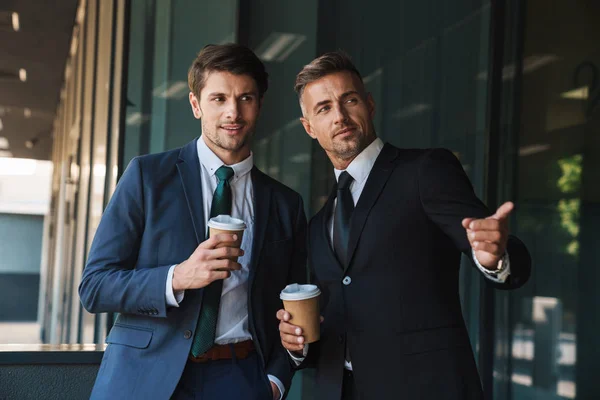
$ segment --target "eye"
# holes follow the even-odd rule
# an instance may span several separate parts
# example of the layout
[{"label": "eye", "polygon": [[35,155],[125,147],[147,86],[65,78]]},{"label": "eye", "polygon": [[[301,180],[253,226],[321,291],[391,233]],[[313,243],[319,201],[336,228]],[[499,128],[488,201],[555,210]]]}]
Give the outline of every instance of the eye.
[{"label": "eye", "polygon": [[320,113],[328,111],[330,108],[330,106],[325,106],[321,108],[316,112],[319,113]]},{"label": "eye", "polygon": [[246,95],[242,96],[241,100],[247,102],[253,101],[254,99],[254,97],[250,95]]},{"label": "eye", "polygon": [[357,103],[358,101],[358,99],[354,97],[353,98],[349,98],[346,102],[346,103],[351,104]]},{"label": "eye", "polygon": [[225,100],[224,97],[220,96],[216,97],[215,96],[212,100],[216,102],[223,102]]}]

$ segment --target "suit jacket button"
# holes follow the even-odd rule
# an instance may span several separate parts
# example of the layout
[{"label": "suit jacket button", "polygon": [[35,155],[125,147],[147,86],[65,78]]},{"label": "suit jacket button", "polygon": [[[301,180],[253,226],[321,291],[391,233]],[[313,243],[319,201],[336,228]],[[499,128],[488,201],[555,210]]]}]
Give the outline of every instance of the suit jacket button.
[{"label": "suit jacket button", "polygon": [[186,339],[190,339],[192,335],[192,332],[189,330],[185,330],[184,334],[184,338]]},{"label": "suit jacket button", "polygon": [[342,282],[345,286],[350,285],[351,281],[352,281],[350,277],[349,276],[345,276]]}]

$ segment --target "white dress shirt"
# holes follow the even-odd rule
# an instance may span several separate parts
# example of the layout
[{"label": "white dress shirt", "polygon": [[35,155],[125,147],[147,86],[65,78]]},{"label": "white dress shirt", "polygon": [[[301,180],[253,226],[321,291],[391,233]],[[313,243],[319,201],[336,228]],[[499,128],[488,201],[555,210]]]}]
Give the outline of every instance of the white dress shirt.
[{"label": "white dress shirt", "polygon": [[[349,173],[354,180],[350,184],[350,189],[355,207],[358,202],[372,168],[384,145],[381,139],[377,138],[366,148],[350,163],[345,171]],[[484,272],[484,276],[489,279],[500,283],[504,282],[510,273],[508,255],[506,254],[502,261],[503,269],[499,272],[495,273],[491,273],[477,261],[474,253],[472,253],[473,257],[478,268]],[[328,223],[328,229],[330,236],[330,243],[333,243],[333,218],[337,204],[337,198],[335,198],[331,214]],[[337,181],[343,170],[334,169],[335,176]],[[303,359],[295,356],[289,353],[298,365]],[[352,371],[352,364],[345,360],[345,368]],[[302,355],[306,356],[308,349],[308,345],[306,345]]]},{"label": "white dress shirt", "polygon": [[[247,226],[242,239],[241,247],[244,251],[244,255],[237,260],[241,265],[241,270],[231,272],[231,276],[223,281],[215,339],[215,343],[220,345],[240,342],[252,339],[248,323],[248,295],[249,265],[252,255],[252,249],[254,230],[254,198],[251,171],[253,167],[253,153],[249,157],[235,165],[227,165],[234,170],[234,176],[229,180],[232,192],[232,205],[231,216],[243,220]],[[215,174],[218,168],[226,164],[207,146],[202,135],[197,141],[197,147],[200,164],[201,181],[203,198],[197,200],[203,203],[205,227],[208,221],[214,192],[219,181]],[[177,307],[184,297],[184,290],[174,293],[172,285],[173,271],[176,266],[171,266],[167,277],[166,292],[166,301],[168,306]],[[277,385],[282,397],[285,389],[281,381],[276,376],[268,375],[270,381]]]}]

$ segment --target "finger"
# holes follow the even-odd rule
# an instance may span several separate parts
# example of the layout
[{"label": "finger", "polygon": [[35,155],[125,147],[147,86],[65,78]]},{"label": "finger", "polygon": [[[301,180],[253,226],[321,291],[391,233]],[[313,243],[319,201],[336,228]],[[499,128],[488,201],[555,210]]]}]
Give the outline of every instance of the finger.
[{"label": "finger", "polygon": [[232,271],[241,270],[241,264],[228,259],[217,259],[205,263],[207,269],[214,271]]},{"label": "finger", "polygon": [[480,242],[484,242],[500,244],[504,240],[502,233],[499,231],[471,231],[468,235],[471,243],[476,242],[474,241]]},{"label": "finger", "polygon": [[207,259],[218,259],[232,257],[238,257],[243,256],[244,252],[241,248],[233,247],[221,247],[213,250],[209,250],[209,255],[208,253]]},{"label": "finger", "polygon": [[471,222],[475,220],[475,218],[466,218],[462,220],[462,226],[466,229],[468,229]]},{"label": "finger", "polygon": [[473,243],[473,249],[476,251],[482,251],[491,254],[495,256],[500,256],[502,255],[504,251],[502,250],[498,244],[482,242],[477,242],[477,241]]},{"label": "finger", "polygon": [[207,249],[214,249],[218,244],[223,243],[235,242],[237,239],[237,234],[228,234],[222,233],[211,237],[199,245],[198,248]]},{"label": "finger", "polygon": [[222,280],[226,279],[230,277],[231,273],[230,271],[212,271],[210,274],[210,278],[211,282],[214,281],[218,280]]},{"label": "finger", "polygon": [[506,202],[499,207],[494,215],[490,217],[493,218],[503,220],[507,219],[514,208],[514,203],[510,202]]},{"label": "finger", "polygon": [[469,225],[469,229],[474,230],[489,230],[491,231],[496,230],[500,230],[502,225],[499,220],[490,218],[486,219],[477,219],[473,221]]},{"label": "finger", "polygon": [[291,345],[303,345],[305,340],[303,336],[299,336],[287,334],[282,332],[280,332],[280,336],[282,341]]},{"label": "finger", "polygon": [[291,315],[286,310],[282,309],[278,310],[276,315],[278,320],[283,321],[288,321],[291,319]]},{"label": "finger", "polygon": [[282,342],[283,347],[290,351],[295,352],[299,352],[303,351],[304,348],[304,344],[293,343],[289,343],[282,340],[281,342]]},{"label": "finger", "polygon": [[284,333],[297,336],[301,336],[302,334],[302,329],[299,327],[282,321],[279,326],[279,330]]}]

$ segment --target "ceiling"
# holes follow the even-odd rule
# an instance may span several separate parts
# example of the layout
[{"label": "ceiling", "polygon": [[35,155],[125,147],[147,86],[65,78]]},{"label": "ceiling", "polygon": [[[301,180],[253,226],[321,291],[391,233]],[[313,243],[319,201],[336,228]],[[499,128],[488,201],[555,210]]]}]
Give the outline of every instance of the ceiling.
[{"label": "ceiling", "polygon": [[[0,137],[8,139],[8,149],[14,158],[30,158],[44,160],[50,159],[52,146],[51,131],[64,78],[64,71],[77,9],[78,0],[56,0],[52,1],[32,0],[0,0]],[[18,13],[19,31],[14,31],[12,12]],[[22,81],[19,72],[23,68],[26,72],[26,80]],[[29,139],[35,142],[33,148],[27,148],[26,143]],[[0,147],[6,142],[0,138]]]}]

